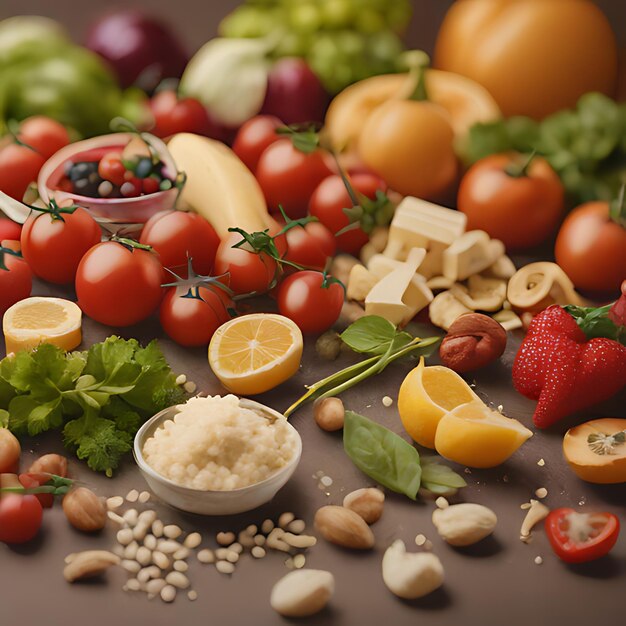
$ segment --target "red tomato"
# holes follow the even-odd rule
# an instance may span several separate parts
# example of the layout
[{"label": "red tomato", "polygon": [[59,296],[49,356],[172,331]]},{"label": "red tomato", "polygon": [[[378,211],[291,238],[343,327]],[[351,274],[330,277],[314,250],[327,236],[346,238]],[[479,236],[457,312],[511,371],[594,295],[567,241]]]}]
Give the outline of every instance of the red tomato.
[{"label": "red tomato", "polygon": [[278,127],[284,126],[283,122],[277,117],[270,115],[259,115],[252,118],[243,124],[236,135],[233,145],[233,150],[243,162],[253,173],[255,172],[261,155],[267,147],[281,138],[275,131]]},{"label": "red tomato", "polygon": [[6,494],[0,500],[0,541],[5,543],[12,544],[24,543],[34,538],[41,526],[43,515],[42,506],[34,495]]},{"label": "red tomato", "polygon": [[218,288],[199,287],[197,291],[199,297],[185,297],[187,289],[171,288],[167,291],[160,308],[160,319],[162,327],[169,337],[181,345],[186,346],[207,346],[216,329],[231,318],[228,309],[234,306],[229,296],[222,290]]},{"label": "red tomato", "polygon": [[237,233],[233,233],[221,242],[217,250],[215,261],[214,275],[229,274],[225,282],[235,294],[240,294],[256,292],[261,293],[265,292],[275,276],[277,269],[275,261],[266,254],[258,254],[245,248],[233,248],[243,237]]},{"label": "red tomato", "polygon": [[31,182],[36,181],[39,172],[46,160],[38,153],[26,147],[12,143],[0,150],[0,190],[17,200],[21,201],[28,186]]},{"label": "red tomato", "polygon": [[176,92],[169,90],[165,90],[156,94],[150,101],[150,107],[155,121],[155,125],[151,132],[160,138],[168,137],[177,133],[186,132],[203,135],[224,141],[228,138],[229,130],[224,128],[211,119],[204,106],[197,100],[193,98],[184,98],[178,99]]},{"label": "red tomato", "polygon": [[285,258],[289,261],[308,268],[323,270],[329,257],[334,256],[336,249],[335,237],[326,226],[319,222],[311,222],[302,227],[297,226],[290,229],[285,234],[287,242],[287,251]]},{"label": "red tomato", "polygon": [[[566,273],[578,289],[598,293],[616,292],[626,275],[626,227],[620,224],[619,219],[613,220],[610,216],[610,208],[608,202],[590,202],[577,207],[566,217],[557,236],[555,248],[555,257],[558,264]],[[621,207],[622,219],[626,221],[626,207]]]},{"label": "red tomato", "polygon": [[507,170],[512,167],[520,168],[519,160],[521,155],[498,154],[484,158],[472,166],[462,180],[459,190],[457,203],[458,209],[467,215],[467,230],[484,230],[492,237],[501,240],[508,249],[522,249],[538,245],[547,239],[558,225],[564,210],[564,190],[559,178],[547,162],[538,156],[533,159],[526,174],[512,175]]},{"label": "red tomato", "polygon": [[592,513],[581,513],[569,508],[559,508],[551,511],[547,517],[545,523],[546,532],[552,548],[559,558],[568,563],[583,563],[603,557],[613,548],[619,535],[620,525],[618,518],[613,514],[604,512]]},{"label": "red tomato", "polygon": [[162,293],[161,285],[163,269],[158,257],[154,252],[135,248],[131,250],[127,246],[115,241],[101,242],[89,250],[81,260],[76,275],[76,291],[79,306],[86,315],[103,324],[118,327],[130,326],[147,318],[160,304]]},{"label": "red tomato", "polygon": [[[344,208],[351,208],[353,204],[343,181],[339,175],[333,175],[322,181],[312,194],[309,204],[309,213],[319,219],[332,233],[336,233],[346,227],[349,223],[349,219],[343,211]],[[377,190],[386,191],[386,185],[379,177],[368,173],[358,173],[350,176],[350,183],[355,191],[371,199],[375,199]],[[356,228],[336,236],[338,248],[345,252],[356,255],[369,239],[369,235],[360,228]]]},{"label": "red tomato", "polygon": [[[24,488],[29,489],[38,487],[46,484],[50,479],[50,477],[42,474],[35,474],[26,473],[18,475],[19,481]],[[35,494],[35,496],[38,500],[43,508],[52,508],[54,501],[54,494]]]},{"label": "red tomato", "polygon": [[28,265],[23,259],[1,251],[0,248],[0,258],[3,258],[7,270],[0,269],[0,316],[2,316],[7,309],[17,302],[30,296],[32,285],[32,273]]},{"label": "red tomato", "polygon": [[22,227],[21,225],[16,223],[9,219],[0,217],[0,244],[5,240],[19,240]]},{"label": "red tomato", "polygon": [[101,241],[101,229],[89,212],[83,208],[78,208],[71,214],[62,214],[60,219],[49,213],[33,212],[24,224],[21,235],[22,254],[35,275],[47,281],[58,284],[66,284],[74,281],[79,263],[86,252]]},{"label": "red tomato", "polygon": [[158,253],[163,266],[173,270],[182,277],[187,277],[187,260],[189,256],[192,260],[195,272],[202,275],[209,275],[213,267],[217,249],[220,243],[219,237],[211,225],[204,218],[197,214],[178,211],[173,211],[156,214],[148,220],[141,234],[140,243],[152,246]]},{"label": "red tomato", "polygon": [[277,211],[280,204],[289,218],[299,218],[305,216],[311,195],[322,180],[332,174],[325,161],[324,154],[321,150],[306,154],[296,149],[290,139],[284,138],[275,142],[265,149],[260,158],[256,170],[256,176],[271,210]]},{"label": "red tomato", "polygon": [[98,163],[98,173],[102,179],[109,181],[115,185],[120,186],[126,181],[126,176],[127,170],[122,161],[122,153],[119,151],[112,151],[105,154]]},{"label": "red tomato", "polygon": [[280,313],[294,321],[303,332],[319,334],[331,327],[339,317],[344,299],[344,291],[341,285],[333,282],[326,286],[322,285],[324,278],[322,273],[318,272],[305,270],[296,273],[288,277],[281,283],[278,293],[278,308]]},{"label": "red tomato", "polygon": [[26,119],[20,124],[18,136],[20,141],[33,148],[46,160],[62,148],[66,146],[70,143],[70,137],[65,127],[55,120],[44,116],[34,116]]}]

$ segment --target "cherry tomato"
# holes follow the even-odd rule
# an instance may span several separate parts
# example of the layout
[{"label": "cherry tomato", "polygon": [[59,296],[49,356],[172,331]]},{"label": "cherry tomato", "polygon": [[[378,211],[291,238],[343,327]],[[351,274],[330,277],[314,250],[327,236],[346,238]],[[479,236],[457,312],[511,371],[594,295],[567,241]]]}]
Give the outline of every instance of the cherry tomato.
[{"label": "cherry tomato", "polygon": [[[626,276],[626,227],[619,223],[619,215],[615,221],[610,216],[610,205],[605,202],[590,202],[577,207],[566,217],[557,236],[555,248],[555,257],[557,262],[566,273],[578,289],[597,293],[618,291],[622,281]],[[626,209],[622,207],[622,214],[626,217]]]},{"label": "cherry tomato", "polygon": [[15,199],[21,201],[28,186],[32,182],[36,181],[39,172],[45,161],[43,157],[35,151],[23,146],[12,143],[0,150],[0,190]]},{"label": "cherry tomato", "polygon": [[21,225],[16,223],[9,219],[0,217],[0,244],[5,240],[19,240],[22,227]]},{"label": "cherry tomato", "polygon": [[0,500],[0,541],[5,543],[12,544],[24,543],[34,538],[38,532],[42,523],[43,513],[42,506],[34,495],[5,494]]},{"label": "cherry tomato", "polygon": [[126,181],[125,177],[127,170],[122,161],[122,153],[119,151],[113,151],[105,154],[100,160],[98,164],[98,173],[102,179],[109,181],[115,185],[120,186]]},{"label": "cherry tomato", "polygon": [[[49,476],[43,474],[25,473],[19,475],[18,479],[22,486],[27,489],[35,488],[46,484],[50,480]],[[54,501],[54,494],[35,494],[35,496],[38,500],[43,508],[52,508]]]},{"label": "cherry tomato", "polygon": [[172,211],[164,213],[158,213],[148,220],[141,234],[140,243],[152,246],[158,253],[163,266],[173,270],[182,277],[187,277],[187,266],[188,256],[192,259],[195,272],[202,275],[209,275],[213,267],[217,249],[220,243],[219,237],[211,225],[204,218],[197,214],[180,211]]},{"label": "cherry tomato", "polygon": [[525,173],[522,170],[522,155],[499,154],[484,158],[472,166],[462,180],[459,190],[457,203],[458,209],[467,215],[467,230],[485,230],[491,237],[501,240],[508,249],[523,249],[540,244],[548,238],[557,226],[564,210],[564,189],[557,175],[547,162],[538,156],[533,158]]},{"label": "cherry tomato", "polygon": [[67,284],[74,281],[79,263],[86,252],[101,241],[101,229],[89,212],[83,208],[77,208],[72,214],[60,214],[60,218],[50,213],[33,212],[24,224],[21,235],[22,254],[35,275],[49,282],[60,284]]},{"label": "cherry tomato", "polygon": [[329,257],[334,256],[336,249],[335,237],[326,226],[319,222],[311,222],[302,227],[295,226],[285,233],[288,248],[285,256],[287,260],[308,268],[323,270]]},{"label": "cherry tomato", "polygon": [[582,563],[600,558],[608,554],[615,544],[619,535],[620,525],[618,518],[614,515],[606,512],[588,513],[582,513],[570,508],[559,508],[551,511],[545,521],[546,533],[552,547],[557,556],[567,563]]},{"label": "cherry tomato", "polygon": [[187,289],[171,288],[167,291],[160,308],[160,319],[163,329],[169,337],[181,345],[186,346],[207,346],[216,329],[231,318],[228,309],[233,307],[232,301],[224,291],[218,288],[199,287],[197,291],[197,297],[185,297]]},{"label": "cherry tomato", "polygon": [[243,124],[236,135],[233,145],[233,150],[245,165],[254,173],[256,170],[261,155],[268,146],[280,139],[280,135],[275,132],[277,128],[284,126],[283,122],[277,117],[270,115],[259,115],[252,118]]},{"label": "cherry tomato", "polygon": [[70,143],[70,139],[67,129],[61,124],[55,120],[44,116],[34,116],[24,120],[20,125],[19,130],[18,137],[20,141],[33,148],[46,160],[62,148],[66,146]]},{"label": "cherry tomato", "polygon": [[305,270],[296,273],[288,277],[281,283],[278,293],[278,308],[280,313],[294,321],[303,332],[319,334],[331,327],[339,317],[344,299],[344,290],[340,284],[334,282],[323,286],[324,277],[322,273],[313,271]]},{"label": "cherry tomato", "polygon": [[321,150],[306,154],[296,149],[290,139],[284,138],[275,142],[265,149],[260,158],[256,170],[256,176],[271,210],[277,211],[280,204],[289,218],[299,218],[305,216],[311,195],[322,180],[332,173],[325,161],[324,154]]},{"label": "cherry tomato", "polygon": [[20,443],[14,435],[6,428],[0,428],[0,474],[7,473],[12,473],[17,471],[19,464],[21,449]]},{"label": "cherry tomato", "polygon": [[101,242],[89,250],[81,260],[76,275],[76,291],[79,306],[86,315],[103,324],[118,327],[130,326],[147,318],[160,304],[162,293],[161,285],[163,269],[157,255],[152,251],[135,248],[131,249],[124,244],[115,241]]},{"label": "cherry tomato", "polygon": [[0,259],[3,259],[6,270],[0,268],[0,317],[4,314],[6,310],[19,301],[30,296],[32,285],[32,273],[28,265],[23,259],[4,252],[0,248]]},{"label": "cherry tomato", "polygon": [[[339,174],[325,178],[314,191],[309,202],[309,213],[319,219],[332,233],[336,233],[344,228],[349,224],[349,219],[342,209],[352,207],[353,203]],[[356,173],[350,177],[350,183],[355,191],[371,199],[375,199],[377,190],[386,191],[386,185],[378,176],[367,173]],[[338,248],[345,252],[356,255],[369,240],[369,236],[359,227],[336,236]]]},{"label": "cherry tomato", "polygon": [[226,129],[213,120],[201,102],[193,98],[179,98],[173,90],[165,90],[156,94],[150,101],[150,108],[154,117],[155,125],[151,132],[160,138],[168,137],[177,133],[186,132],[203,135],[225,141],[228,137],[230,129]]},{"label": "cherry tomato", "polygon": [[214,274],[219,275],[229,273],[225,282],[235,294],[240,294],[256,292],[261,293],[265,292],[275,276],[277,269],[275,261],[265,253],[257,254],[245,247],[233,248],[243,237],[237,233],[233,233],[222,241],[217,250],[215,261]]},{"label": "cherry tomato", "polygon": [[159,181],[153,177],[148,177],[143,179],[142,180],[142,194],[148,194],[155,193],[159,191],[160,185]]}]

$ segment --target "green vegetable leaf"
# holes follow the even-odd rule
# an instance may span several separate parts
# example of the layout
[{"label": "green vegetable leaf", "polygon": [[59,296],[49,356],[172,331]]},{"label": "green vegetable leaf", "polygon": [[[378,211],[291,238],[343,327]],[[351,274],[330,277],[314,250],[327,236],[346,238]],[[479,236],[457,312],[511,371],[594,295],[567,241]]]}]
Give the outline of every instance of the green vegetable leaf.
[{"label": "green vegetable leaf", "polygon": [[15,397],[9,404],[8,410],[10,417],[10,426],[12,431],[22,434],[26,434],[33,436],[45,431],[55,428],[59,428],[63,422],[63,415],[61,409],[61,395],[46,402],[42,402],[30,395],[21,395]]},{"label": "green vegetable leaf", "polygon": [[563,308],[573,317],[588,339],[603,337],[612,339],[626,345],[626,326],[619,326],[612,321],[608,315],[613,303],[600,307],[581,307],[572,305],[568,305]]},{"label": "green vegetable leaf", "polygon": [[393,342],[393,349],[398,349],[410,343],[412,339],[411,335],[403,331],[398,331],[394,325],[383,317],[372,315],[361,317],[353,323],[340,335],[343,342],[356,352],[375,355],[385,354]]},{"label": "green vegetable leaf", "polygon": [[463,477],[454,471],[449,467],[440,463],[440,457],[434,456],[421,456],[422,478],[422,486],[430,491],[434,493],[444,493],[450,489],[458,489],[466,486],[467,484]]},{"label": "green vegetable leaf", "polygon": [[398,435],[373,421],[351,411],[346,411],[343,436],[344,449],[346,453],[360,470],[382,485],[398,493],[402,493],[415,500],[420,486],[421,470],[419,454],[415,448]]}]

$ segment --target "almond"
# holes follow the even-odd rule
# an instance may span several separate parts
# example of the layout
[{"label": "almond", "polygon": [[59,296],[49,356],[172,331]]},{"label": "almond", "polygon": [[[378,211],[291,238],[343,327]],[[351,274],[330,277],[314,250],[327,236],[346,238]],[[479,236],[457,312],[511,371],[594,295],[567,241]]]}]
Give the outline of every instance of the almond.
[{"label": "almond", "polygon": [[329,505],[319,509],[315,515],[314,524],[316,528],[327,541],[346,548],[363,549],[371,549],[374,545],[374,536],[371,530],[362,517],[353,511],[343,507]]},{"label": "almond", "polygon": [[355,512],[369,525],[374,523],[379,520],[382,515],[385,497],[383,492],[379,489],[375,488],[363,488],[354,491],[346,495],[343,501],[343,506]]}]

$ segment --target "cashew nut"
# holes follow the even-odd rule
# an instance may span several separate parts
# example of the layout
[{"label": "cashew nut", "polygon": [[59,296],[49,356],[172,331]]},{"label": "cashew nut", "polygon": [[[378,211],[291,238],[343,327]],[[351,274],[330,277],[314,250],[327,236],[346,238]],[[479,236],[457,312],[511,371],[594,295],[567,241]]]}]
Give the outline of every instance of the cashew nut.
[{"label": "cashew nut", "polygon": [[80,579],[99,575],[111,566],[120,564],[120,558],[116,555],[110,552],[102,550],[93,550],[77,553],[64,569],[64,577],[69,582],[73,582]]},{"label": "cashew nut", "polygon": [[330,571],[299,569],[289,573],[278,581],[274,586],[271,593],[270,602],[273,609],[285,617],[305,617],[315,614],[325,607],[334,592],[334,578]]},{"label": "cashew nut", "polygon": [[432,515],[432,520],[440,536],[449,544],[455,546],[468,546],[478,542],[492,533],[497,523],[497,517],[492,510],[482,505],[470,503],[462,503],[435,510]]},{"label": "cashew nut", "polygon": [[398,538],[385,552],[382,563],[382,573],[384,582],[391,592],[397,596],[406,599],[414,599],[425,596],[438,588],[443,584],[444,576],[443,566],[437,556],[429,552],[407,553],[405,543]]}]

